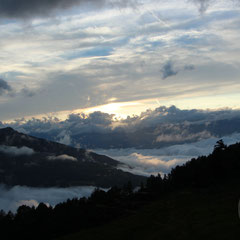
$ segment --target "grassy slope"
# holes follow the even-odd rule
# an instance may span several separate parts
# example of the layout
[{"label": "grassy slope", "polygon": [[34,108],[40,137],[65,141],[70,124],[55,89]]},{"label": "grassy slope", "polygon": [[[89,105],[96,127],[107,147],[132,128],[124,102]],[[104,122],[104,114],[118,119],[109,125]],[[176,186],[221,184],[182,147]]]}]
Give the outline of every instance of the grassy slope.
[{"label": "grassy slope", "polygon": [[115,221],[100,227],[83,230],[79,233],[61,238],[61,240],[93,240],[91,239],[104,240],[109,239],[113,240],[144,239],[151,240],[155,239],[174,240],[183,240],[189,239],[193,240],[204,239],[224,239],[229,240],[240,239],[240,220],[238,216],[238,201],[240,197],[240,184],[227,184],[229,185],[218,187],[212,187],[208,189],[176,191],[150,203],[129,216]]}]

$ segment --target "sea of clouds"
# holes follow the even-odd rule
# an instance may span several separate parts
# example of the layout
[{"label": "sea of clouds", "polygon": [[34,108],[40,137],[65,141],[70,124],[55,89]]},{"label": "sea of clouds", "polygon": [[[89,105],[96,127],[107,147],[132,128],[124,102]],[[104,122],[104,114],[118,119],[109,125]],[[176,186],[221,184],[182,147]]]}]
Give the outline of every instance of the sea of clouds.
[{"label": "sea of clouds", "polygon": [[[135,174],[147,176],[160,173],[162,175],[169,173],[173,167],[184,164],[184,163],[192,158],[210,154],[219,138],[211,138],[192,143],[175,145],[158,149],[137,149],[133,148],[123,149],[111,149],[107,150],[103,149],[93,150],[95,152],[109,156],[121,162],[123,164],[118,166],[118,168]],[[33,206],[37,207],[40,202],[43,202],[52,206],[54,206],[59,203],[73,198],[87,197],[91,195],[95,188],[94,186],[87,186],[64,188],[34,188],[22,186],[15,186],[10,188],[0,184],[0,209],[2,209],[6,212],[10,210],[16,213],[17,208],[22,205]],[[240,133],[236,133],[222,138],[226,145],[233,144],[240,141]]]},{"label": "sea of clouds", "polygon": [[[169,173],[174,166],[181,165],[190,160],[199,156],[205,155],[209,155],[213,151],[215,143],[220,139],[212,137],[212,138],[207,139],[192,143],[180,144],[158,149],[136,149],[132,148],[126,149],[94,150],[96,152],[102,154],[107,155],[119,161],[126,165],[120,165],[119,168],[126,171],[141,175],[148,176],[152,174],[155,175],[159,173],[162,175]],[[225,144],[230,145],[240,141],[240,133],[236,133],[229,136],[222,137]]]}]

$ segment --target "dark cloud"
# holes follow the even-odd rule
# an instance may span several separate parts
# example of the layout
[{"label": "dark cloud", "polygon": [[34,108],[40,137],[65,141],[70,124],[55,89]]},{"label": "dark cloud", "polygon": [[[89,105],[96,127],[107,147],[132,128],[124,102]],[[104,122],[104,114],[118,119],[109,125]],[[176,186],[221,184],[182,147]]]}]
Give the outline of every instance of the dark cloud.
[{"label": "dark cloud", "polygon": [[112,1],[108,0],[0,0],[0,13],[1,17],[12,18],[30,18],[36,16],[46,16],[52,13],[57,10],[63,10],[68,9],[74,6],[81,5],[91,5],[95,7],[104,6],[104,5],[113,6],[123,7],[130,6],[135,4],[136,0],[129,0],[131,1],[123,0],[116,0]]},{"label": "dark cloud", "polygon": [[[135,8],[144,1],[136,0],[0,0],[0,16],[3,18],[31,18],[37,16],[48,16],[55,12],[59,10],[65,10],[77,6],[88,7],[97,8],[106,6],[111,7],[118,7],[122,8],[131,6]],[[214,3],[217,0],[187,0],[193,3],[198,7],[200,13],[202,14],[206,11],[210,4]],[[239,2],[239,0],[230,0],[233,2]]]},{"label": "dark cloud", "polygon": [[184,70],[190,70],[190,71],[195,69],[195,66],[193,65],[185,65],[184,68]]},{"label": "dark cloud", "polygon": [[100,112],[95,112],[88,115],[84,114],[71,114],[68,119],[62,121],[53,118],[37,119],[33,119],[26,121],[24,119],[7,124],[1,126],[10,126],[22,132],[60,142],[78,147],[95,148],[128,148],[132,147],[139,148],[157,148],[167,146],[174,144],[187,143],[209,138],[227,136],[240,131],[240,111],[231,109],[215,111],[203,111],[195,109],[189,110],[182,110],[174,106],[168,107],[163,106],[153,110],[149,110],[143,113],[139,116],[129,117],[123,120],[116,120],[113,115]]},{"label": "dark cloud", "polygon": [[25,87],[21,90],[21,94],[26,97],[33,97],[36,93],[28,88],[26,87]]},{"label": "dark cloud", "polygon": [[177,75],[179,72],[186,71],[190,71],[195,69],[195,66],[191,64],[186,65],[178,67],[178,68],[175,67],[173,62],[169,60],[169,61],[164,64],[161,70],[162,75],[162,79],[165,79],[169,77]]},{"label": "dark cloud", "polygon": [[[195,3],[193,4],[197,5],[198,8],[200,13],[203,14],[206,12],[209,7],[215,5],[213,4],[219,1],[215,0],[190,0],[188,1]],[[237,3],[237,5],[240,1],[238,0],[229,0],[225,2],[230,3]]]},{"label": "dark cloud", "polygon": [[10,85],[4,80],[0,78],[0,95],[1,95],[6,92],[9,93],[13,90],[12,89]]},{"label": "dark cloud", "polygon": [[85,1],[77,0],[50,0],[52,1],[46,0],[20,0],[22,1],[16,0],[1,0],[0,3],[0,13],[2,17],[13,18],[30,17],[36,15],[47,15],[51,13],[53,11],[59,9],[65,9]]},{"label": "dark cloud", "polygon": [[15,96],[21,95],[25,97],[31,97],[35,96],[36,93],[30,89],[26,87],[23,88],[19,91],[17,91],[10,86],[6,81],[0,78],[0,95],[1,95],[5,93],[9,94],[7,95],[11,97],[17,97]]},{"label": "dark cloud", "polygon": [[198,8],[200,13],[202,14],[205,13],[211,2],[213,2],[213,0],[190,0],[193,2],[197,5]]},{"label": "dark cloud", "polygon": [[162,78],[165,79],[172,76],[177,75],[178,72],[175,68],[174,70],[174,65],[172,61],[168,61],[168,62],[164,64],[161,70],[162,74]]}]

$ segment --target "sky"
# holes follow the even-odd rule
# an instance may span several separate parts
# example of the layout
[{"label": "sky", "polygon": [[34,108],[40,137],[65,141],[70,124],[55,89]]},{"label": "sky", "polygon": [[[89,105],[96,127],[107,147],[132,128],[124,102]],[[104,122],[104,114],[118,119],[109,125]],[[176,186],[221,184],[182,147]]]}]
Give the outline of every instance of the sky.
[{"label": "sky", "polygon": [[51,1],[25,0],[14,0],[8,1],[0,0],[0,44],[1,48],[0,65],[0,122],[30,116],[57,116],[64,119],[71,113],[99,111],[115,114],[122,117],[133,114],[138,114],[149,108],[174,105],[180,108],[189,109],[196,108],[200,109],[239,108],[240,92],[240,59],[240,1],[236,0],[129,0],[55,0]]}]

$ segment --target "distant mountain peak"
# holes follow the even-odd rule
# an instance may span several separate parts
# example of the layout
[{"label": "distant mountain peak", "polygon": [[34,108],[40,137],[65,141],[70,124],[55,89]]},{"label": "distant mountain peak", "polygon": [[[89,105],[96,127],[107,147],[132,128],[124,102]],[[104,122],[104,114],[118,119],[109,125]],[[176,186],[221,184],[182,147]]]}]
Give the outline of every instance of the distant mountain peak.
[{"label": "distant mountain peak", "polygon": [[17,132],[17,131],[10,127],[5,127],[7,128],[1,128],[0,130],[0,134],[5,134],[10,133]]}]

